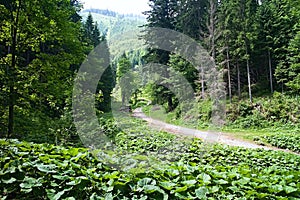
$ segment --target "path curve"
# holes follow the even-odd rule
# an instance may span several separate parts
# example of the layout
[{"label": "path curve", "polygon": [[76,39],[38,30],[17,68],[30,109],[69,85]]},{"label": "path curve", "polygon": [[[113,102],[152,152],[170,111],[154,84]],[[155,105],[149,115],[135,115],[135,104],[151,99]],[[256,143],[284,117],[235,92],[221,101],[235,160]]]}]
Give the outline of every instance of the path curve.
[{"label": "path curve", "polygon": [[220,132],[204,131],[200,131],[195,129],[187,128],[170,124],[164,122],[159,120],[154,119],[145,115],[142,111],[142,108],[138,108],[134,110],[133,111],[132,116],[147,121],[150,126],[156,129],[162,130],[173,134],[178,134],[187,136],[191,136],[195,137],[200,138],[207,142],[224,144],[224,145],[240,147],[252,149],[262,149],[269,150],[282,151],[298,155],[300,155],[295,152],[289,151],[290,150],[280,149],[275,147],[259,145],[254,143],[255,142],[248,141],[238,138],[236,138],[231,135],[224,133]]}]

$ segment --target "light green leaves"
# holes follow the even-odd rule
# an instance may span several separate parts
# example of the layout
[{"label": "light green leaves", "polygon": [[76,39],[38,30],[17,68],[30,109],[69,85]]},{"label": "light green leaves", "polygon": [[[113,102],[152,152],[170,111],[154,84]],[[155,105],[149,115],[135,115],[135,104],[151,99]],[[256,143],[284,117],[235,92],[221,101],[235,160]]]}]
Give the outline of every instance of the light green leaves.
[{"label": "light green leaves", "polygon": [[[284,153],[238,149],[233,149],[215,146],[206,155],[202,155],[202,160],[206,160],[206,164],[187,163],[190,158],[182,158],[182,162],[176,162],[165,168],[141,173],[127,173],[111,169],[92,157],[86,149],[67,149],[62,147],[50,145],[41,145],[12,141],[4,142],[0,141],[1,146],[4,150],[0,153],[5,158],[10,157],[9,163],[7,159],[0,159],[0,165],[5,167],[0,174],[0,187],[10,195],[24,195],[34,200],[37,193],[41,197],[55,200],[62,199],[111,199],[117,197],[124,199],[219,199],[258,199],[270,197],[287,198],[298,198],[300,193],[298,181],[300,177],[299,170],[293,169],[290,165],[300,163],[299,157]],[[263,167],[251,166],[246,161],[250,163],[257,159]],[[226,162],[227,158],[240,160],[232,167],[230,162]],[[192,160],[200,155],[195,152],[189,155]],[[209,164],[209,160],[214,158],[215,164]],[[273,166],[268,166],[271,162],[275,162]],[[38,156],[32,153],[25,153],[34,151]]]},{"label": "light green leaves", "polygon": [[53,173],[57,172],[54,170],[57,168],[56,165],[53,164],[49,165],[39,164],[35,166],[39,169],[37,170],[40,170],[42,172],[49,173]]},{"label": "light green leaves", "polygon": [[209,192],[207,188],[205,187],[201,187],[195,190],[195,192],[196,196],[200,199],[207,199],[207,196],[206,196]]},{"label": "light green leaves", "polygon": [[8,180],[2,179],[2,182],[5,184],[11,184],[15,182],[17,180],[13,177],[12,177]]},{"label": "light green leaves", "polygon": [[41,187],[42,185],[42,178],[35,179],[35,178],[28,177],[26,176],[21,184],[20,183],[21,191],[25,192],[23,193],[28,193],[32,191],[34,187]]}]

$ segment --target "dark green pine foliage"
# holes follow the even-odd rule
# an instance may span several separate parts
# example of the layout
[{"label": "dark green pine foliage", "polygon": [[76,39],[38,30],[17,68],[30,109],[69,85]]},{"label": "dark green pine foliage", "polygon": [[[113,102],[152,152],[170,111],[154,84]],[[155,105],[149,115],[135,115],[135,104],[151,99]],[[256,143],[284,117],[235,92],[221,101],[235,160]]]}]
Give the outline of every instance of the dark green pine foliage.
[{"label": "dark green pine foliage", "polygon": [[204,44],[203,40],[208,31],[207,28],[208,18],[207,14],[208,4],[209,6],[208,0],[189,0],[187,1],[183,0],[179,0],[178,3],[178,7],[181,9],[178,9],[178,16],[176,16],[176,30],[177,30],[187,35],[196,40],[201,41],[202,46]]},{"label": "dark green pine foliage", "polygon": [[[111,97],[112,91],[116,84],[116,77],[115,72],[113,69],[113,67],[111,63],[109,66],[105,66],[103,67],[107,67],[101,77],[99,81],[97,89],[97,93],[100,94],[100,98],[97,99],[96,104],[97,109],[104,112],[111,112]],[[107,46],[107,39],[103,39],[101,42],[105,43],[105,46]],[[107,51],[108,51],[108,47],[107,47]]]},{"label": "dark green pine foliage", "polygon": [[[109,66],[102,66],[107,68],[106,69],[102,75],[99,81],[97,89],[98,99],[97,97],[96,106],[98,110],[105,112],[110,112],[111,110],[111,94],[113,89],[115,85],[115,77],[114,72],[111,65]],[[89,51],[96,47],[101,43],[105,43],[105,46],[107,46],[107,41],[104,35],[101,36],[101,34],[98,27],[98,23],[93,21],[93,17],[92,16],[90,12],[85,23],[84,24],[84,39],[83,39],[88,47]],[[108,51],[108,46],[107,49]]]},{"label": "dark green pine foliage", "polygon": [[[147,20],[148,22],[147,27],[155,27],[166,28],[170,29],[175,30],[176,28],[177,17],[180,9],[179,1],[175,0],[150,0],[150,11],[144,13],[148,15]],[[174,110],[176,106],[174,100],[174,95],[168,88],[168,83],[164,86],[160,85],[152,84],[151,83],[153,92],[152,94],[154,102],[152,103],[167,104],[167,110],[170,111]],[[170,57],[170,53],[162,50],[153,49],[149,49],[148,52],[149,52],[145,57],[145,61],[149,63],[151,62],[158,63],[165,65],[167,65],[169,61]],[[169,73],[166,68],[162,68],[158,73],[166,79],[169,77]],[[151,73],[156,73],[151,69],[146,69],[143,71],[148,71]],[[147,37],[154,37],[150,34],[146,35],[146,43],[147,41]]]},{"label": "dark green pine foliage", "polygon": [[173,29],[175,28],[176,18],[178,11],[179,7],[178,2],[177,0],[149,0],[150,10],[143,13],[147,15],[147,19],[148,23],[147,26],[152,27],[157,27]]},{"label": "dark green pine foliage", "polygon": [[258,6],[258,2],[254,0],[245,0],[241,1],[233,0],[223,0],[219,6],[218,17],[218,24],[217,26],[220,30],[221,35],[218,44],[218,61],[226,67],[228,71],[226,79],[228,87],[229,93],[237,94],[240,98],[242,92],[247,88],[250,101],[252,101],[252,86],[255,82],[256,78],[253,74],[257,68],[254,67],[253,60],[254,44],[257,39],[257,36],[255,22],[255,18]]},{"label": "dark green pine foliage", "polygon": [[93,31],[91,37],[93,45],[96,46],[100,44],[101,40],[105,39],[103,37],[105,36],[101,37],[100,38],[100,34],[101,34],[98,28],[98,24],[99,23],[95,22],[94,30]]},{"label": "dark green pine foliage", "polygon": [[255,78],[253,78],[253,68],[255,69],[252,59],[253,55],[253,45],[257,40],[257,33],[255,24],[256,18],[256,14],[258,7],[258,1],[256,0],[245,0],[245,7],[241,11],[246,13],[243,15],[243,28],[245,32],[244,34],[245,46],[245,56],[247,73],[248,85],[248,93],[251,104],[252,102],[253,97],[252,92],[252,82],[256,82]]},{"label": "dark green pine foliage", "polygon": [[[276,29],[276,35],[274,43],[275,43],[275,53],[276,59],[278,64],[275,71],[277,82],[281,84],[281,89],[283,92],[289,89],[293,92],[297,92],[298,90],[296,86],[297,84],[294,79],[297,78],[297,57],[299,57],[299,49],[295,48],[295,45],[297,45],[297,38],[299,34],[300,15],[299,8],[299,1],[285,0],[281,1],[277,0],[273,0],[272,3],[275,5],[276,11],[274,14],[274,25]],[[287,85],[290,88],[286,88]]]},{"label": "dark green pine foliage", "polygon": [[238,82],[233,80],[236,79],[236,65],[234,65],[232,52],[234,37],[233,31],[235,31],[230,27],[234,25],[232,18],[234,17],[231,15],[230,4],[229,0],[223,0],[221,4],[218,5],[217,14],[217,20],[216,29],[219,30],[219,34],[218,41],[216,44],[216,53],[217,51],[216,59],[216,63],[217,63],[227,71],[225,72],[227,72],[225,76],[227,84],[228,94],[230,100],[231,102],[233,94],[238,94],[238,89],[237,84],[234,83]]},{"label": "dark green pine foliage", "polygon": [[276,67],[275,72],[276,81],[280,84],[282,92],[286,90],[286,86],[285,84],[289,81],[288,77],[289,71],[288,58],[287,60],[288,50],[287,52],[289,42],[293,38],[294,34],[292,28],[296,22],[294,17],[291,12],[292,1],[286,0],[281,1],[277,0],[271,0],[270,3],[273,9],[273,24],[274,30],[273,32],[274,36],[273,40],[275,57],[275,63]]},{"label": "dark green pine foliage", "polygon": [[129,60],[125,53],[118,59],[117,67],[117,71],[116,74],[118,83],[121,90],[122,107],[123,106],[125,106],[127,100],[128,102],[132,92],[131,90],[133,81],[132,70],[131,72],[132,66],[132,65]]},{"label": "dark green pine foliage", "polygon": [[300,4],[295,2],[293,2],[290,13],[293,17],[295,19],[295,23],[292,28],[293,33],[294,37],[290,40],[288,48],[288,53],[287,57],[289,68],[288,80],[289,80],[286,85],[291,89],[294,93],[299,94],[300,88]]},{"label": "dark green pine foliage", "polygon": [[288,53],[289,51],[288,57],[289,71],[288,76],[289,80],[286,85],[290,88],[291,88],[293,92],[298,93],[299,93],[300,89],[300,32],[298,28],[298,32],[296,36],[291,40],[289,45],[288,48]]},{"label": "dark green pine foliage", "polygon": [[[275,68],[276,61],[275,56],[275,44],[274,44],[276,36],[275,33],[274,21],[275,21],[274,17],[274,13],[276,10],[275,5],[269,1],[265,1],[259,8],[257,14],[257,24],[256,22],[257,30],[257,41],[254,45],[254,56],[255,64],[259,66],[257,70],[260,76],[257,81],[260,83],[260,88],[265,92],[266,90],[272,93],[276,87],[273,76]],[[270,88],[270,90],[267,89]]]},{"label": "dark green pine foliage", "polygon": [[[195,39],[209,51],[216,58],[217,64],[223,68],[227,74],[224,78],[227,83],[230,99],[236,94],[240,99],[248,96],[252,103],[252,95],[262,95],[266,93],[272,93],[277,90],[297,92],[298,88],[299,39],[299,1],[285,0],[281,1],[277,0],[224,0],[220,1],[208,0],[201,1],[191,0],[166,1],[156,0],[150,0],[150,6],[151,10],[147,12],[148,16],[148,26],[168,28],[182,32]],[[170,63],[171,58],[168,52],[159,51],[150,49],[146,62],[157,62],[165,65]],[[158,87],[154,87],[153,90],[157,90],[156,94],[160,93],[164,97],[168,96],[168,91]],[[177,64],[172,61],[172,66],[180,71],[182,61]],[[162,71],[161,74],[165,74],[168,79],[168,71]],[[163,99],[162,103],[167,103]]]},{"label": "dark green pine foliage", "polygon": [[[187,61],[180,57],[180,56],[174,54],[170,55],[170,57],[169,64],[167,64],[178,72],[180,72],[183,76],[189,83],[194,90],[195,92],[197,89],[198,84],[196,84],[196,80],[198,79],[199,74],[198,70]],[[178,84],[180,84],[179,82]]]},{"label": "dark green pine foliage", "polygon": [[96,47],[96,46],[100,44],[101,40],[104,38],[100,37],[101,34],[99,30],[97,22],[95,23],[93,20],[93,18],[90,12],[85,23],[84,24],[84,39],[88,46]]}]

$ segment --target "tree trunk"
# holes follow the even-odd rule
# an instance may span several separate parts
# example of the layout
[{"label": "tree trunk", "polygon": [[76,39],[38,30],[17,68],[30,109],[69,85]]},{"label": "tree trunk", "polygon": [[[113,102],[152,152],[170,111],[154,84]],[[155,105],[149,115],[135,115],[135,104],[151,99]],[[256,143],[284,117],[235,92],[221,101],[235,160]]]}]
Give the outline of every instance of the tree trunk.
[{"label": "tree trunk", "polygon": [[[111,97],[109,92],[103,92],[103,101],[105,106],[104,111],[105,112],[111,112]],[[123,103],[123,97],[122,99],[122,105]]]},{"label": "tree trunk", "polygon": [[126,96],[125,92],[122,91],[121,93],[122,99],[122,107],[126,106],[125,105],[125,94]]},{"label": "tree trunk", "polygon": [[273,79],[272,70],[272,66],[271,59],[270,50],[268,50],[268,56],[269,70],[270,81],[270,85],[271,93],[273,93],[274,92],[273,87]]},{"label": "tree trunk", "polygon": [[174,111],[173,110],[173,104],[172,95],[168,95],[168,112]]},{"label": "tree trunk", "polygon": [[240,74],[240,70],[238,60],[237,62],[237,69],[238,83],[238,95],[239,101],[241,98],[241,87]]},{"label": "tree trunk", "polygon": [[231,104],[232,100],[232,95],[231,82],[230,67],[230,63],[229,58],[230,60],[229,55],[229,49],[227,45],[226,55],[226,59],[228,74],[228,85],[229,99]]},{"label": "tree trunk", "polygon": [[210,16],[209,23],[210,23],[208,27],[210,33],[209,37],[210,41],[211,55],[213,58],[214,60],[216,57],[216,49],[215,45],[216,35],[215,36],[216,28],[216,21],[215,17],[216,13],[216,7],[215,0],[210,0]]},{"label": "tree trunk", "polygon": [[[250,103],[252,103],[252,99],[251,84],[250,70],[249,61],[249,60],[248,57],[246,62],[247,64],[247,70],[248,84],[248,89],[250,101]],[[247,54],[248,54],[247,50],[246,53]]]},{"label": "tree trunk", "polygon": [[10,138],[14,133],[14,87],[12,84],[9,88],[9,108],[8,125],[8,132],[7,137]]}]

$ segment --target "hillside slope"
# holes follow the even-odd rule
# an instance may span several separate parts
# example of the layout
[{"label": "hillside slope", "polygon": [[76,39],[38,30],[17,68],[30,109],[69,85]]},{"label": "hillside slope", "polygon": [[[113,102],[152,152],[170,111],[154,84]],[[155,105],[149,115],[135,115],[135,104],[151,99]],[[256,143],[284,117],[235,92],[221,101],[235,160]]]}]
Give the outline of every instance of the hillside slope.
[{"label": "hillside slope", "polygon": [[146,21],[145,17],[137,15],[124,15],[111,11],[107,10],[89,9],[90,10],[85,10],[80,13],[83,19],[84,22],[90,12],[93,16],[93,20],[98,23],[99,29],[102,33],[106,33],[107,34],[107,38],[108,40],[116,35],[117,35],[131,31],[138,30],[140,26],[145,25]]}]

